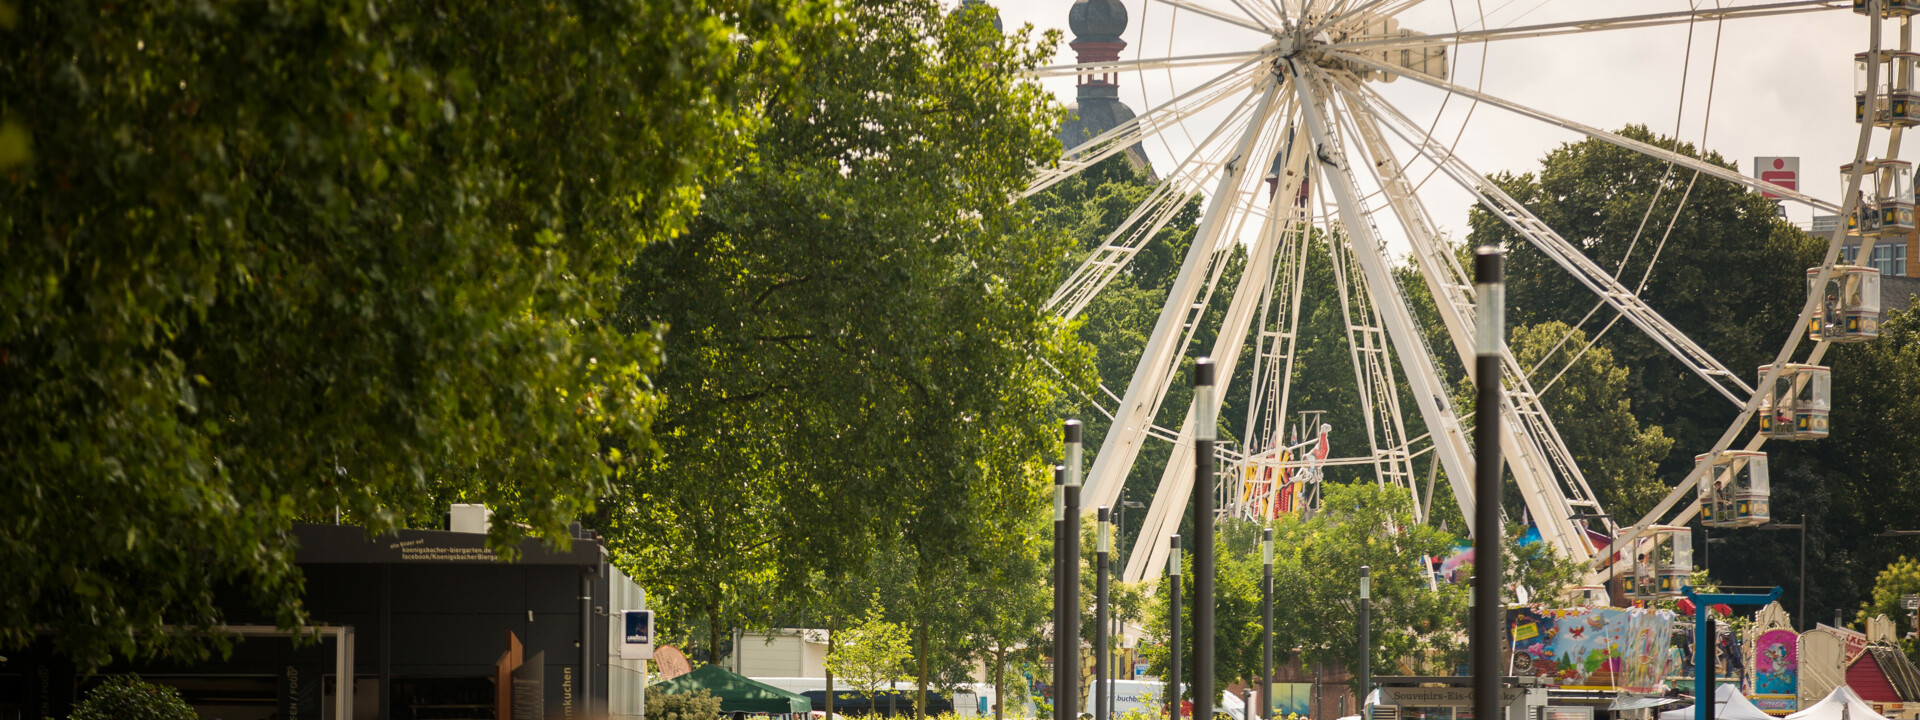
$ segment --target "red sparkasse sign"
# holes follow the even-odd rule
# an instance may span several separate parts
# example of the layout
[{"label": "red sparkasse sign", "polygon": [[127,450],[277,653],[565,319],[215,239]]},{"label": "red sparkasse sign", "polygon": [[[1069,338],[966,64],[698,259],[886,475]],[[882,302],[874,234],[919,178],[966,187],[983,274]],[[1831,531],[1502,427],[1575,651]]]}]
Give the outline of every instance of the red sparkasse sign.
[{"label": "red sparkasse sign", "polygon": [[[1798,191],[1798,183],[1800,159],[1796,157],[1756,157],[1754,165],[1756,177],[1766,183],[1775,185],[1787,190]],[[1779,200],[1780,196],[1762,190],[1763,197]]]}]

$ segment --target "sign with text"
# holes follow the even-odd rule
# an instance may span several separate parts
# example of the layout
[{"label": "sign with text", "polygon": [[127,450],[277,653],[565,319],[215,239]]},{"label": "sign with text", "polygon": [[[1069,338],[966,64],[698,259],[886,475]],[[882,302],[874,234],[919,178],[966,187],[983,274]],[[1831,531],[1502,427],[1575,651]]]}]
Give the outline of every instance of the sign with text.
[{"label": "sign with text", "polygon": [[648,610],[628,610],[622,612],[622,640],[620,657],[624,659],[651,659],[653,655],[652,628],[654,615]]},{"label": "sign with text", "polygon": [[[1381,704],[1405,707],[1470,706],[1474,705],[1475,693],[1472,687],[1381,687],[1380,691],[1382,696]],[[1524,689],[1506,687],[1501,689],[1500,703],[1503,707],[1517,704],[1524,696]]]},{"label": "sign with text", "polygon": [[[1798,191],[1798,184],[1800,159],[1796,157],[1756,157],[1754,165],[1756,177],[1762,181],[1789,190]],[[1762,190],[1763,196],[1770,199],[1779,199],[1780,196]]]}]

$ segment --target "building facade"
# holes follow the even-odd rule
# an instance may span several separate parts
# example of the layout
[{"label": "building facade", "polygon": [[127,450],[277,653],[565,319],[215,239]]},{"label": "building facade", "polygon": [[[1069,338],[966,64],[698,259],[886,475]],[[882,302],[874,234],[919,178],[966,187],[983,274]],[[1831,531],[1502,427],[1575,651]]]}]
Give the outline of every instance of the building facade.
[{"label": "building facade", "polygon": [[536,720],[594,717],[639,718],[644,704],[644,660],[619,659],[618,612],[645,608],[640,588],[607,561],[606,547],[592,533],[580,533],[568,551],[553,551],[532,540],[521,544],[519,561],[503,562],[485,546],[485,533],[411,530],[371,539],[359,526],[295,525],[311,625],[300,640],[272,626],[272,613],[223,602],[236,643],[232,654],[201,663],[147,661],[120,663],[83,677],[44,640],[29,648],[8,650],[0,667],[0,720],[63,718],[87,691],[110,676],[131,673],[177,688],[202,717],[229,720]]}]

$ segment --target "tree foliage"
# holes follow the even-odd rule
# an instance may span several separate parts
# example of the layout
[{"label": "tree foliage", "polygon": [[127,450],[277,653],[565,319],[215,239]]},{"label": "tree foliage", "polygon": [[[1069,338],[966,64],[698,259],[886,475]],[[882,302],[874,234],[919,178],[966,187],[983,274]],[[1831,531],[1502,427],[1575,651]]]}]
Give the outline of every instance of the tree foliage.
[{"label": "tree foliage", "polygon": [[[1306,519],[1287,515],[1273,525],[1275,550],[1275,647],[1278,655],[1297,650],[1309,664],[1352,665],[1360,658],[1357,635],[1360,566],[1371,567],[1375,668],[1398,668],[1403,661],[1417,661],[1433,649],[1445,650],[1458,644],[1453,635],[1465,610],[1466,589],[1443,582],[1430,586],[1424,559],[1445,557],[1452,549],[1454,537],[1434,527],[1412,523],[1412,498],[1402,489],[1357,483],[1325,487],[1325,511]],[[1231,521],[1221,526],[1216,547],[1216,679],[1221,685],[1259,677],[1262,659],[1261,628],[1262,559],[1259,548],[1260,525]],[[1159,643],[1142,651],[1156,672],[1166,672],[1168,584],[1162,583],[1155,595],[1156,607],[1148,612],[1148,629]],[[1183,582],[1184,603],[1191,608],[1191,582]],[[1191,556],[1183,557],[1184,577],[1192,577]],[[1189,620],[1181,635],[1189,644],[1193,636]]]},{"label": "tree foliage", "polygon": [[[679,622],[704,615],[713,646],[727,625],[768,622],[779,610],[762,600],[811,588],[872,580],[869,557],[888,552],[916,564],[905,571],[923,586],[1005,544],[994,533],[1027,532],[1047,479],[1046,455],[1057,451],[1057,399],[1087,363],[1067,327],[1040,307],[1055,283],[1061,239],[1027,230],[1027,210],[1013,202],[1034,166],[1052,160],[1057,107],[1019,73],[1050,58],[1054,37],[1034,38],[1029,28],[1002,37],[978,10],[950,14],[934,1],[846,3],[846,28],[823,28],[795,39],[814,52],[789,101],[768,107],[768,124],[733,159],[735,174],[712,187],[685,235],[642,251],[627,270],[619,323],[634,333],[664,325],[667,364],[654,383],[668,404],[657,425],[658,448],[623,477],[607,515],[624,560]],[[863,612],[864,594],[834,591],[811,618],[820,625]],[[916,611],[894,604],[895,621],[910,622]]]},{"label": "tree foliage", "polygon": [[0,114],[29,134],[33,158],[0,178],[0,388],[3,566],[11,590],[0,601],[0,644],[19,645],[40,625],[83,665],[171,644],[159,627],[216,625],[215,584],[238,583],[290,625],[300,614],[287,523],[341,513],[375,531],[436,515],[450,496],[492,505],[496,547],[527,530],[554,539],[603,492],[623,456],[601,451],[605,442],[640,451],[658,399],[647,384],[660,353],[654,331],[623,332],[604,322],[618,268],[640,248],[684,228],[700,197],[700,176],[754,126],[756,98],[790,60],[787,34],[814,21],[805,0],[584,0],[448,5],[385,2],[225,0],[147,4],[39,3],[23,8],[0,56]]},{"label": "tree foliage", "polygon": [[[1668,166],[1663,162],[1602,140],[1565,144],[1544,156],[1539,172],[1495,177],[1503,188],[1630,289],[1645,281],[1640,297],[1736,373],[1748,374],[1773,357],[1789,332],[1805,297],[1804,269],[1818,262],[1823,247],[1777,215],[1774,203],[1745,188]],[[1619,322],[1597,345],[1632,361],[1626,400],[1685,451],[1657,459],[1668,475],[1691,469],[1691,453],[1713,444],[1737,410],[1631,323]],[[1585,326],[1579,323],[1599,299],[1552,260],[1492,215],[1476,207],[1470,215],[1469,245],[1498,244],[1506,251],[1509,319],[1516,327],[1556,321],[1581,331],[1604,326],[1616,313],[1604,307]],[[1733,164],[1720,156],[1654,133],[1641,125],[1621,129],[1623,135],[1732,169]],[[1540,372],[1550,377],[1562,366],[1548,363]]]},{"label": "tree foliage", "polygon": [[92,690],[74,708],[69,720],[195,720],[198,716],[177,690],[169,686],[149,682],[136,675],[112,676]]},{"label": "tree foliage", "polygon": [[661,692],[647,692],[645,702],[645,716],[657,720],[710,720],[721,716],[721,699],[712,695],[705,689],[690,693],[677,694]]},{"label": "tree foliage", "polygon": [[873,612],[857,625],[846,629],[836,641],[836,647],[825,658],[826,671],[846,681],[871,701],[883,689],[905,673],[907,660],[912,656],[907,629],[902,625],[886,621],[878,612]]},{"label": "tree foliage", "polygon": [[1920,594],[1920,563],[1903,554],[1877,574],[1870,599],[1862,603],[1855,621],[1863,626],[1868,619],[1884,614],[1898,627],[1907,627],[1911,625],[1910,617],[1913,612],[1902,607],[1902,597],[1911,594]]},{"label": "tree foliage", "polygon": [[1657,424],[1644,427],[1634,413],[1628,369],[1617,364],[1610,347],[1589,347],[1588,335],[1555,320],[1537,325],[1514,326],[1508,342],[1521,368],[1543,368],[1533,382],[1558,431],[1598,499],[1608,512],[1625,523],[1637,521],[1668,492],[1658,473],[1659,461],[1667,456],[1673,444]]}]

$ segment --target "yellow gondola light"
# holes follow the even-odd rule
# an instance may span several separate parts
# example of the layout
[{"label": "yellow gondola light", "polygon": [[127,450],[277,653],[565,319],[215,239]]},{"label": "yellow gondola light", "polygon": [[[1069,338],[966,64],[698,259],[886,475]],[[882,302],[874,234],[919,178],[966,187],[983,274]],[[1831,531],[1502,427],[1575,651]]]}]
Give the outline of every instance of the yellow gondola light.
[{"label": "yellow gondola light", "polygon": [[[1901,17],[1910,16],[1920,9],[1920,0],[1878,0],[1882,17]],[[1868,15],[1867,0],[1853,0],[1853,11],[1857,14]]]},{"label": "yellow gondola light", "polygon": [[[1859,191],[1860,208],[1846,219],[1848,234],[1869,237],[1902,236],[1915,229],[1915,204],[1911,164],[1903,161],[1880,159],[1866,162]],[[1843,188],[1850,180],[1855,166],[1850,163],[1841,167],[1841,178]]]},{"label": "yellow gondola light", "polygon": [[[1920,123],[1920,95],[1915,86],[1915,71],[1920,68],[1920,53],[1884,51],[1880,55],[1879,70],[1875,91],[1875,112],[1872,118],[1873,125],[1887,128],[1910,127]],[[1855,55],[1856,122],[1867,122],[1866,101],[1869,64],[1868,52]]]},{"label": "yellow gondola light", "polygon": [[1881,309],[1881,278],[1879,270],[1869,267],[1836,265],[1824,287],[1815,287],[1822,268],[1811,268],[1807,271],[1810,292],[1816,293],[1818,305],[1815,314],[1809,321],[1809,335],[1812,340],[1839,343],[1861,342],[1877,338]]},{"label": "yellow gondola light", "polygon": [[1702,524],[1708,527],[1734,528],[1764,525],[1770,518],[1770,487],[1766,454],[1762,452],[1728,450],[1712,456],[1703,454],[1696,457],[1696,462],[1710,464],[1698,487],[1698,497],[1701,504]]},{"label": "yellow gondola light", "polygon": [[[1824,438],[1829,434],[1829,418],[1831,407],[1831,371],[1827,367],[1787,363],[1771,387],[1761,387],[1761,404],[1756,414],[1760,433],[1774,439],[1789,440],[1808,440]],[[1762,380],[1773,366],[1769,365],[1758,368]]]}]

